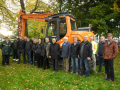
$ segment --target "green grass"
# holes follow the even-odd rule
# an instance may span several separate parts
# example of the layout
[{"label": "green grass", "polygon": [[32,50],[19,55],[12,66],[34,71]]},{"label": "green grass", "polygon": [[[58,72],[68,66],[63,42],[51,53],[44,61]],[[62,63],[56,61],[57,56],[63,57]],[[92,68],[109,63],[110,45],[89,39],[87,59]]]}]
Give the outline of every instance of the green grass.
[{"label": "green grass", "polygon": [[[37,66],[27,65],[22,64],[22,63],[18,65],[17,62],[13,62],[11,56],[10,61],[11,66],[4,65],[6,66],[4,67],[0,66],[0,86],[0,90],[27,90],[25,89],[34,90],[53,90],[51,89],[60,90],[95,90],[120,90],[120,53],[116,58],[114,62],[115,74],[115,82],[113,83],[109,83],[108,81],[104,80],[105,75],[104,74],[104,66],[102,73],[98,74],[96,74],[93,72],[90,73],[90,77],[86,79],[85,80],[84,76],[80,76],[75,74],[71,74],[70,71],[67,75],[64,71],[60,70],[56,73],[52,71],[51,72],[52,68],[44,71],[41,69],[37,68]],[[1,66],[2,61],[1,52],[0,50],[0,64]],[[98,67],[97,65],[97,69],[98,71]]]}]

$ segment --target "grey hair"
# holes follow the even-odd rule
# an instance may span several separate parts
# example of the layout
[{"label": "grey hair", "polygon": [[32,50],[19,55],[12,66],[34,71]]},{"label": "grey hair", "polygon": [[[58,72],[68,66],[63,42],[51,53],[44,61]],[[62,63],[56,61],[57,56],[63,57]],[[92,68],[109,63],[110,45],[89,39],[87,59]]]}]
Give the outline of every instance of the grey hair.
[{"label": "grey hair", "polygon": [[68,37],[65,37],[63,38],[68,40]]},{"label": "grey hair", "polygon": [[89,37],[86,35],[84,35],[84,37]]},{"label": "grey hair", "polygon": [[77,38],[78,39],[77,37],[73,37],[73,38]]},{"label": "grey hair", "polygon": [[52,40],[56,40],[54,37]]},{"label": "grey hair", "polygon": [[45,40],[48,39],[49,41],[49,38],[45,38]]},{"label": "grey hair", "polygon": [[35,42],[36,41],[38,40],[36,39],[34,39],[34,44]]}]

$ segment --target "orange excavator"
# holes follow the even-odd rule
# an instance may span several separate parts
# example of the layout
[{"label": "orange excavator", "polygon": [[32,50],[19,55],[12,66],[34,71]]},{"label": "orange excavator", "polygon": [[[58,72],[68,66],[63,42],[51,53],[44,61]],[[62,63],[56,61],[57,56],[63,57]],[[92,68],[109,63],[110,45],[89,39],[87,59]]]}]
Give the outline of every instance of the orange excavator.
[{"label": "orange excavator", "polygon": [[68,37],[68,41],[71,43],[73,43],[73,37],[77,37],[79,42],[83,41],[83,39],[84,35],[93,36],[94,38],[94,34],[91,30],[91,25],[89,25],[89,27],[78,28],[78,30],[76,25],[75,16],[74,18],[71,14],[71,12],[67,13],[60,13],[56,14],[41,12],[35,12],[32,14],[25,14],[23,10],[20,10],[18,18],[18,24],[19,26],[18,31],[19,35],[23,37],[24,39],[25,31],[25,21],[26,19],[33,20],[42,21],[47,22],[46,34],[45,35],[47,36],[44,36],[50,38],[51,41],[52,38],[56,38],[57,40],[57,44],[58,42],[60,46],[62,49],[62,44],[64,41],[64,37]]}]

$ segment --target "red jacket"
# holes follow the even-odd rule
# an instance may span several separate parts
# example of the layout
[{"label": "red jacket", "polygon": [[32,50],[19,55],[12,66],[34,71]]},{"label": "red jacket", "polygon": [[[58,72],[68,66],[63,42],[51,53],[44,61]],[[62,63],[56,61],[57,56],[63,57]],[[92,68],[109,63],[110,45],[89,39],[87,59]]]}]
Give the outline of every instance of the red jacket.
[{"label": "red jacket", "polygon": [[108,40],[106,40],[104,45],[104,49],[103,58],[106,59],[114,59],[118,54],[118,45],[116,41],[112,40],[111,39],[109,46],[108,44]]}]

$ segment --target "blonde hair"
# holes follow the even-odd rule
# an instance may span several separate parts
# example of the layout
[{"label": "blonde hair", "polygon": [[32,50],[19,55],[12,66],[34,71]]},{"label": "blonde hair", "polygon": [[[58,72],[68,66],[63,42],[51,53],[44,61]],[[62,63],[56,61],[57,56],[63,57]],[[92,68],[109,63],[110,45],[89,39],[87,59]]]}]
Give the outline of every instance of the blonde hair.
[{"label": "blonde hair", "polygon": [[112,33],[108,33],[107,36],[109,35],[113,37],[113,34]]}]

